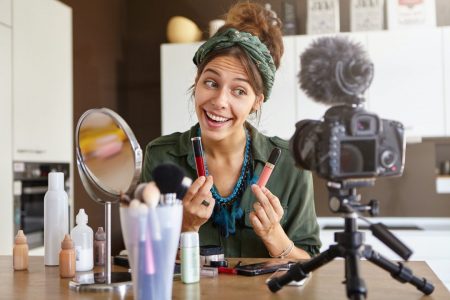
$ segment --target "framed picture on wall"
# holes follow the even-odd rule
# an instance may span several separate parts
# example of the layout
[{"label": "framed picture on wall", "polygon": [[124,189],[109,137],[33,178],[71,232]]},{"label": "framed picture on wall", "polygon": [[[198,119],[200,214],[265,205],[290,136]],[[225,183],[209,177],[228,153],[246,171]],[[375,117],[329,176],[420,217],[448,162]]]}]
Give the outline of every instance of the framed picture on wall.
[{"label": "framed picture on wall", "polygon": [[388,29],[400,29],[419,26],[426,27],[431,27],[436,26],[436,15],[435,0],[386,0],[387,8],[387,25]]},{"label": "framed picture on wall", "polygon": [[339,0],[307,0],[307,15],[306,34],[315,34],[334,33],[340,31]]},{"label": "framed picture on wall", "polygon": [[350,29],[352,32],[359,31],[364,31],[383,30],[384,22],[384,0],[373,0],[369,1],[365,0],[350,0]]}]

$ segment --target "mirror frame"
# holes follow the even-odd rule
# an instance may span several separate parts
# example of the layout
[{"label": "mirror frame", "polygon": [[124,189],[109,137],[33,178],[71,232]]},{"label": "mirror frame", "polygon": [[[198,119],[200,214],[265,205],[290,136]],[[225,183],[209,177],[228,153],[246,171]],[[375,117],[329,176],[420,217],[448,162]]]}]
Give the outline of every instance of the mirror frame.
[{"label": "mirror frame", "polygon": [[[79,119],[77,125],[75,133],[76,157],[79,174],[83,184],[86,190],[92,199],[99,203],[112,202],[119,202],[120,193],[101,183],[100,181],[89,169],[86,164],[81,153],[79,138],[81,126],[84,120],[92,113],[102,113],[107,115],[112,118],[116,125],[120,127],[125,133],[129,140],[132,149],[134,161],[134,170],[133,177],[127,191],[124,191],[125,194],[131,193],[134,189],[140,179],[142,167],[142,161],[143,159],[142,150],[134,134],[122,117],[110,109],[106,108],[95,108],[86,111]],[[107,201],[100,198],[96,194],[92,189],[90,184],[93,184],[100,192],[115,199],[111,201]]]}]

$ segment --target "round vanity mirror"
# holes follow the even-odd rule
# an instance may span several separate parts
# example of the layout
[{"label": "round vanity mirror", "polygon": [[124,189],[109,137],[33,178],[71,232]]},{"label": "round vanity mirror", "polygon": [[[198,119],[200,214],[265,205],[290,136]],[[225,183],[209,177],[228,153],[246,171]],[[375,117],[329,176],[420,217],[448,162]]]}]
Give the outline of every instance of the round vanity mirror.
[{"label": "round vanity mirror", "polygon": [[83,183],[88,190],[91,187],[86,187],[86,179],[100,191],[109,196],[107,199],[96,197],[92,197],[97,201],[102,202],[109,201],[113,202],[118,201],[121,193],[129,193],[135,188],[140,176],[142,161],[142,151],[133,133],[125,121],[117,114],[113,111],[105,108],[99,109],[92,109],[84,113],[79,120],[76,131],[76,148],[77,162],[81,178],[84,177]]},{"label": "round vanity mirror", "polygon": [[106,236],[105,263],[104,272],[95,274],[94,278],[100,278],[101,280],[91,282],[75,277],[69,284],[70,288],[80,291],[98,291],[117,290],[121,293],[131,285],[130,272],[111,272],[111,203],[119,202],[121,193],[129,194],[133,192],[141,174],[142,162],[142,151],[133,133],[125,121],[115,111],[105,108],[87,110],[80,118],[77,125],[75,135],[77,167],[84,187],[91,198],[105,206],[105,230]]}]

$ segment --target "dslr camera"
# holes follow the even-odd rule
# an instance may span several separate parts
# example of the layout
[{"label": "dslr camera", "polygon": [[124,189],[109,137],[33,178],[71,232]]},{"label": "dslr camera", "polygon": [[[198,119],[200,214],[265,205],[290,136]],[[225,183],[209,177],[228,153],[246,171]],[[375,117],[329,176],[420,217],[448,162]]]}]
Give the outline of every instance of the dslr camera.
[{"label": "dslr camera", "polygon": [[352,42],[343,37],[325,37],[317,39],[301,56],[301,70],[299,74],[300,85],[307,95],[319,102],[335,105],[328,109],[321,121],[313,120],[302,120],[296,124],[296,130],[290,142],[291,151],[297,164],[305,169],[317,172],[320,177],[332,181],[342,181],[350,179],[369,178],[380,176],[398,176],[402,174],[404,166],[405,139],[403,125],[396,121],[384,119],[373,113],[366,111],[362,106],[364,99],[362,95],[369,86],[373,78],[373,65],[360,45]]},{"label": "dslr camera", "polygon": [[343,105],[332,107],[325,113],[323,121],[303,120],[296,124],[296,130],[291,140],[291,147],[293,155],[297,164],[306,169],[316,171],[318,175],[328,180],[337,181],[354,178],[370,178],[380,176],[397,176],[402,174],[404,163],[404,129],[402,124],[393,120],[381,119],[375,114],[366,111],[362,108],[355,108]]}]

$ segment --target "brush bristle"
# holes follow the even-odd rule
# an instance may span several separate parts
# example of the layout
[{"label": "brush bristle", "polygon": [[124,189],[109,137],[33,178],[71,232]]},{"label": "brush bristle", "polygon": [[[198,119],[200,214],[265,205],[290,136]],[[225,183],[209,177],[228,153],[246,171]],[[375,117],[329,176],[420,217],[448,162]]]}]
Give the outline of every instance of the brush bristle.
[{"label": "brush bristle", "polygon": [[142,192],[142,197],[144,201],[149,207],[154,208],[157,206],[160,198],[160,192],[158,188],[155,183],[156,182],[149,182],[145,187]]},{"label": "brush bristle", "polygon": [[139,200],[143,200],[143,196],[142,194],[144,189],[147,184],[148,183],[140,183],[136,188],[134,191],[134,198]]},{"label": "brush bristle", "polygon": [[184,171],[176,165],[167,163],[166,164],[162,164],[158,166],[153,170],[152,174],[154,181],[162,194],[177,193],[177,191],[182,182],[182,181],[185,176]]}]

